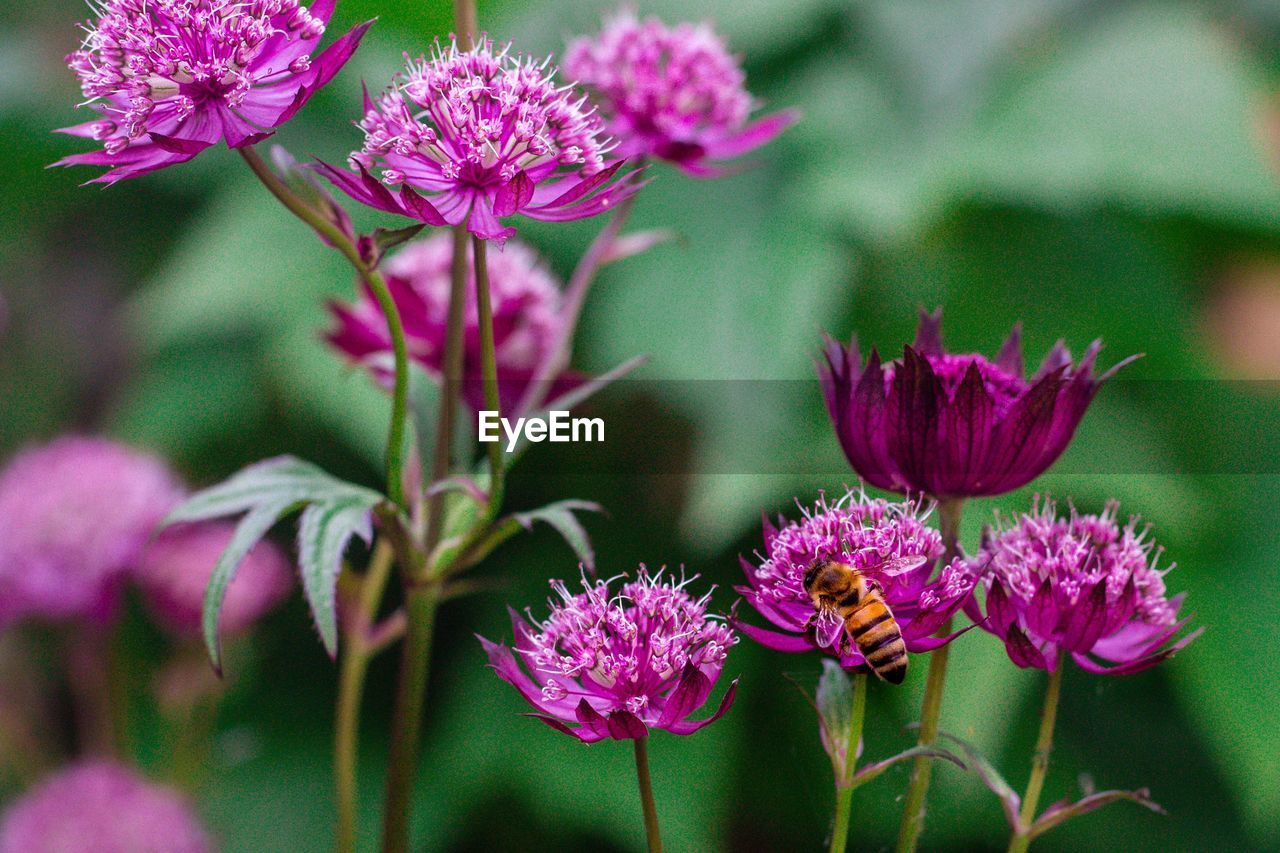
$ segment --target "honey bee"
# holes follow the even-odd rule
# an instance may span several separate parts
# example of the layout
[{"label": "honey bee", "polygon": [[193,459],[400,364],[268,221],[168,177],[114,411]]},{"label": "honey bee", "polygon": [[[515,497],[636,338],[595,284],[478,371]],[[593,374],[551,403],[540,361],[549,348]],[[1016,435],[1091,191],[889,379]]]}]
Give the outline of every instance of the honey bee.
[{"label": "honey bee", "polygon": [[[892,684],[902,684],[908,665],[908,655],[899,626],[877,583],[849,564],[833,560],[815,560],[806,571],[803,584],[815,608],[814,620],[824,614],[841,619],[846,638],[855,644],[877,677]],[[898,565],[885,567],[887,575],[908,570],[922,564],[924,557]]]}]

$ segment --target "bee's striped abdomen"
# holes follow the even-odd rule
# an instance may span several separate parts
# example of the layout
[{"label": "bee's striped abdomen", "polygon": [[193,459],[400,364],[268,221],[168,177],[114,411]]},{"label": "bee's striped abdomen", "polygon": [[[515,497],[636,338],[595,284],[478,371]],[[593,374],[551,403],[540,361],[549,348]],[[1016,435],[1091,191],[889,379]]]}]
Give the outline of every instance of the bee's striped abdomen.
[{"label": "bee's striped abdomen", "polygon": [[907,652],[899,627],[890,610],[878,594],[873,593],[865,598],[862,605],[848,614],[845,624],[846,629],[871,668],[879,678],[894,684],[900,684],[904,680],[908,662]]}]

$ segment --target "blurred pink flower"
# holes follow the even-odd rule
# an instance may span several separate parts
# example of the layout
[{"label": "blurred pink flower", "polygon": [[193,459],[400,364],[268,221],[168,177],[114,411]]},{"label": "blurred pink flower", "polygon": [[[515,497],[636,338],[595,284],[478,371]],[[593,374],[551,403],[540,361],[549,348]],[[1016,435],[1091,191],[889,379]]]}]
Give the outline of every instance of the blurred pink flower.
[{"label": "blurred pink flower", "polygon": [[[365,96],[365,113],[359,125],[366,135],[363,148],[349,158],[356,173],[317,162],[316,168],[343,191],[364,204],[438,226],[466,224],[473,236],[505,241],[516,229],[502,226],[498,218],[519,214],[540,220],[561,221],[590,217],[607,210],[639,188],[633,173],[610,185],[621,164],[604,161],[611,144],[603,137],[601,123],[572,87],[557,85],[548,63],[513,55],[509,44],[496,50],[491,40],[482,37],[471,50],[461,50],[456,43],[437,45],[433,56],[412,61],[377,100]],[[369,173],[379,168],[382,182]]]},{"label": "blurred pink flower", "polygon": [[745,77],[738,59],[730,54],[723,39],[707,24],[682,23],[670,28],[655,17],[640,21],[630,12],[623,12],[607,20],[600,34],[576,39],[566,51],[563,71],[593,92],[608,121],[607,131],[618,139],[618,154],[623,157],[656,157],[670,161],[688,173],[700,176],[716,176],[721,170],[715,163],[737,157],[769,142],[799,118],[794,111],[777,112],[749,124],[748,119],[757,102],[745,88]]},{"label": "blurred pink flower", "polygon": [[356,27],[313,58],[337,0],[317,0],[308,9],[297,0],[107,0],[94,6],[99,20],[87,25],[84,45],[66,58],[79,79],[87,104],[101,117],[62,132],[103,142],[103,151],[68,156],[54,165],[107,165],[108,171],[91,182],[112,183],[186,161],[221,140],[233,149],[257,143],[294,115],[350,58],[371,22]]},{"label": "blurred pink flower", "polygon": [[[178,635],[199,636],[204,595],[215,564],[231,538],[236,526],[229,523],[209,522],[175,526],[165,530],[146,550],[133,575],[150,610],[161,625]],[[220,632],[224,637],[245,631],[259,618],[273,608],[287,595],[293,584],[293,569],[285,555],[272,543],[263,541],[253,548],[241,563],[227,591],[220,613]]]},{"label": "blurred pink flower", "polygon": [[[1118,503],[1110,501],[1101,515],[1082,515],[1072,508],[1069,517],[1058,518],[1054,501],[1037,501],[1029,513],[1019,515],[1006,526],[988,531],[972,564],[982,572],[986,614],[982,627],[1004,641],[1010,659],[1020,667],[1054,670],[1061,654],[1069,654],[1081,668],[1093,673],[1128,674],[1156,665],[1191,642],[1201,631],[1197,630],[1169,644],[1191,618],[1177,618],[1183,596],[1168,597],[1163,577],[1173,566],[1157,570],[1159,551],[1133,518],[1122,528],[1117,524]],[[982,619],[975,599],[967,605],[974,620]]]},{"label": "blurred pink flower", "polygon": [[[488,265],[498,376],[504,413],[519,401],[541,365],[554,356],[565,323],[560,288],[532,248],[514,241],[488,258]],[[386,263],[383,271],[405,327],[410,356],[436,378],[442,374],[451,278],[452,238],[441,233],[409,243]],[[381,382],[391,385],[391,342],[385,319],[367,285],[355,304],[331,303],[330,308],[338,323],[327,335],[331,344],[351,358],[371,366]],[[464,394],[472,408],[484,408],[481,374],[478,312],[474,294],[474,275],[471,271],[465,318],[464,361]],[[552,396],[575,382],[571,375],[562,376]]]},{"label": "blurred pink flower", "polygon": [[62,853],[91,850],[95,853],[203,853],[213,846],[187,802],[175,791],[147,782],[130,769],[114,763],[96,761],[74,765],[45,780],[11,805],[0,822],[0,853]]},{"label": "blurred pink flower", "polygon": [[572,594],[561,580],[551,583],[560,600],[551,600],[548,619],[531,623],[511,611],[516,649],[532,677],[528,674],[510,648],[480,638],[494,670],[540,713],[532,715],[559,731],[589,743],[607,738],[630,739],[645,737],[654,728],[686,736],[721,717],[732,704],[737,682],[732,683],[713,715],[701,720],[689,719],[706,701],[722,671],[728,649],[738,641],[731,628],[721,619],[707,613],[709,593],[695,600],[673,576],[650,575],[642,565],[637,578],[614,591],[608,581],[582,579],[583,592]]},{"label": "blurred pink flower", "polygon": [[113,614],[123,576],[136,565],[157,524],[181,498],[184,490],[162,461],[106,439],[66,436],[48,444],[20,452],[0,474],[0,604],[0,619],[33,616],[49,619],[90,618],[103,621]]}]

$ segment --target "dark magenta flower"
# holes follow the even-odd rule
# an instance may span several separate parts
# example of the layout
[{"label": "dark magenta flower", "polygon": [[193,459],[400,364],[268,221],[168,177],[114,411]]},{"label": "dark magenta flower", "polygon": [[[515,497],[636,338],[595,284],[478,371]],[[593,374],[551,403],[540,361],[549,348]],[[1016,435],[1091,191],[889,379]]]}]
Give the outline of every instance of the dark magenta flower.
[{"label": "dark magenta flower", "polygon": [[[1183,596],[1167,597],[1163,577],[1172,567],[1156,569],[1160,552],[1133,518],[1122,528],[1117,523],[1118,503],[1110,501],[1101,515],[1082,515],[1073,508],[1067,518],[1057,517],[1054,501],[1037,499],[1030,512],[986,532],[982,546],[972,563],[981,574],[980,584],[986,591],[984,629],[1003,640],[1011,660],[1020,667],[1053,670],[1061,654],[1068,654],[1086,671],[1105,674],[1126,674],[1141,671],[1170,657],[1201,633],[1197,630],[1167,645],[1190,620],[1177,618]],[[975,598],[967,607],[974,620],[982,618]]]},{"label": "dark magenta flower", "polygon": [[186,161],[221,140],[234,149],[259,142],[296,113],[349,60],[371,22],[356,27],[314,57],[337,0],[317,0],[308,9],[295,0],[103,0],[96,23],[87,24],[84,45],[66,59],[79,78],[86,102],[100,118],[62,131],[101,142],[104,150],[66,157],[54,165],[97,165],[109,170],[91,182],[112,183]]},{"label": "dark magenta flower", "polygon": [[748,123],[757,102],[745,88],[745,76],[736,57],[730,54],[723,39],[707,24],[682,23],[670,28],[654,17],[640,22],[632,12],[623,12],[608,20],[600,34],[575,40],[565,53],[564,72],[590,89],[609,120],[608,131],[619,140],[618,155],[625,157],[653,157],[668,160],[690,174],[704,176],[721,174],[715,162],[732,159],[769,142],[797,119],[795,111],[779,112]]},{"label": "dark magenta flower", "polygon": [[651,576],[642,564],[636,578],[611,591],[609,581],[582,579],[583,592],[572,595],[561,580],[551,583],[560,600],[550,599],[548,618],[540,622],[511,611],[515,650],[479,637],[498,676],[515,687],[538,712],[532,715],[554,728],[590,744],[608,737],[619,739],[642,738],[655,728],[687,736],[722,716],[732,704],[737,681],[733,681],[713,715],[700,721],[689,718],[707,699],[721,673],[729,647],[738,641],[733,631],[721,618],[707,613],[709,593],[695,600],[684,588],[691,579],[678,581],[661,571]]},{"label": "dark magenta flower", "polygon": [[948,642],[963,631],[944,637],[933,636],[970,597],[975,579],[961,558],[944,567],[934,580],[934,565],[944,552],[940,534],[923,523],[932,508],[922,508],[918,501],[893,502],[871,498],[860,492],[850,492],[833,504],[821,497],[811,509],[801,507],[802,519],[790,522],[780,517],[778,527],[764,519],[764,555],[758,555],[759,563],[740,558],[749,584],[735,588],[747,603],[781,631],[758,628],[734,618],[735,629],[771,649],[787,652],[818,650],[836,657],[846,669],[866,666],[862,653],[848,640],[841,620],[818,614],[803,585],[806,572],[815,561],[836,560],[853,566],[877,584],[899,627],[909,653],[928,652]]},{"label": "dark magenta flower", "polygon": [[129,768],[111,762],[95,761],[74,765],[45,780],[11,805],[0,821],[0,853],[58,853],[75,850],[91,850],[101,853],[206,853],[214,847],[187,801],[176,791],[147,782]]},{"label": "dark magenta flower", "polygon": [[[494,318],[495,350],[500,392],[504,412],[513,412],[541,365],[554,356],[566,322],[559,285],[532,249],[514,241],[488,259],[490,295]],[[383,272],[405,328],[410,356],[435,378],[442,374],[451,281],[452,239],[443,232],[410,243],[384,263]],[[345,355],[369,366],[384,385],[392,384],[391,341],[385,317],[366,286],[355,304],[331,303],[337,325],[328,333],[328,341]],[[470,295],[466,302],[463,377],[469,380],[463,387],[469,406],[484,409],[480,359],[479,327],[473,270],[468,276]],[[575,384],[572,375],[565,375],[553,386],[552,398]]]},{"label": "dark magenta flower", "polygon": [[1077,366],[1060,340],[1031,379],[1024,378],[1019,329],[1014,329],[993,362],[980,354],[951,354],[942,349],[940,309],[931,316],[922,312],[914,345],[905,347],[902,361],[883,364],[874,348],[864,368],[855,338],[847,349],[828,338],[824,362],[817,366],[830,417],[847,459],[862,479],[876,487],[899,492],[919,491],[941,498],[1002,494],[1022,486],[1042,473],[1063,453],[1099,387],[1132,357],[1097,377],[1092,373],[1101,342],[1092,343]]},{"label": "dark magenta flower", "polygon": [[[147,548],[132,574],[151,613],[164,628],[179,636],[199,637],[204,596],[217,559],[227,547],[236,525],[220,522],[202,522],[166,528]],[[269,541],[261,541],[248,552],[227,589],[219,614],[219,630],[222,637],[242,633],[279,603],[290,591],[295,580],[292,566],[281,550]]]},{"label": "dark magenta flower", "polygon": [[[558,86],[548,63],[512,56],[509,45],[496,52],[492,41],[482,37],[472,49],[463,52],[454,42],[437,47],[433,56],[412,61],[376,101],[365,95],[365,113],[359,125],[366,135],[362,150],[351,155],[352,172],[319,163],[315,167],[339,188],[366,205],[435,225],[466,225],[471,233],[483,239],[505,240],[516,232],[498,219],[517,214],[548,221],[576,220],[604,212],[639,188],[635,172],[610,184],[623,163],[606,163],[611,144],[603,135],[601,122],[571,86]],[[370,173],[378,169],[381,182]]]},{"label": "dark magenta flower", "polygon": [[0,612],[5,621],[27,616],[51,620],[86,619],[105,620],[113,615],[126,574],[135,568],[157,524],[183,497],[183,488],[162,461],[110,441],[84,437],[66,437],[19,453],[0,474]]}]

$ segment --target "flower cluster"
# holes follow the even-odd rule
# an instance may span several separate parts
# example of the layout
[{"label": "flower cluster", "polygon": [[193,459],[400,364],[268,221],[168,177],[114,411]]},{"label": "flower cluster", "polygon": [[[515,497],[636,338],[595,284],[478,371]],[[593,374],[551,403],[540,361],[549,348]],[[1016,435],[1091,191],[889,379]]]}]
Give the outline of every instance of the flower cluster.
[{"label": "flower cluster", "polygon": [[793,111],[780,112],[747,124],[756,101],[745,87],[745,76],[736,57],[730,54],[723,40],[708,24],[681,23],[671,28],[653,17],[640,22],[632,12],[623,12],[608,20],[600,34],[575,40],[568,48],[564,62],[565,73],[590,89],[609,120],[608,131],[619,140],[620,157],[653,157],[668,160],[690,174],[711,177],[721,172],[714,162],[733,158],[767,143],[797,119]]},{"label": "flower cluster", "polygon": [[359,25],[314,57],[336,0],[317,0],[309,9],[295,0],[105,0],[81,47],[66,58],[78,77],[87,102],[101,117],[63,131],[102,142],[102,151],[65,157],[58,165],[94,165],[110,167],[93,182],[113,183],[187,160],[221,140],[234,149],[256,143],[294,115],[350,58],[370,24]]},{"label": "flower cluster", "polygon": [[8,620],[30,615],[57,620],[79,618],[105,620],[113,614],[126,574],[137,564],[156,525],[182,497],[182,486],[161,461],[100,438],[66,437],[20,453],[0,475],[0,598]]},{"label": "flower cluster", "polygon": [[[605,163],[611,144],[603,135],[601,122],[570,87],[558,86],[548,63],[514,57],[509,45],[499,50],[486,38],[468,50],[438,44],[432,57],[413,60],[376,101],[365,94],[365,113],[359,125],[365,134],[364,146],[350,157],[355,173],[320,163],[316,167],[338,187],[366,205],[436,225],[465,223],[474,236],[502,241],[516,233],[497,219],[519,213],[539,220],[564,221],[597,215],[635,191],[639,185],[631,176],[608,185],[623,163]],[[380,169],[381,182],[369,173]]]},{"label": "flower cluster", "polygon": [[691,579],[678,581],[660,571],[651,575],[642,565],[636,578],[611,591],[609,581],[582,579],[583,592],[572,594],[561,580],[551,583],[560,600],[550,600],[548,617],[540,622],[511,612],[516,649],[532,676],[525,672],[510,648],[481,639],[494,670],[540,712],[536,716],[554,728],[588,743],[610,737],[616,739],[641,738],[654,728],[682,735],[693,733],[723,715],[732,704],[737,681],[730,686],[713,716],[700,720],[688,719],[707,699],[721,673],[729,647],[737,642],[733,629],[706,611],[710,593],[696,599],[684,589]]},{"label": "flower cluster", "polygon": [[851,565],[877,584],[900,629],[909,652],[926,652],[945,644],[955,636],[932,636],[970,598],[975,578],[960,558],[945,566],[933,581],[934,564],[945,552],[939,533],[923,523],[928,512],[917,501],[893,502],[871,498],[860,492],[849,492],[834,504],[821,497],[812,509],[802,508],[802,519],[773,526],[766,518],[764,553],[758,565],[746,559],[740,560],[749,584],[737,587],[744,600],[782,632],[764,629],[735,620],[735,628],[765,646],[785,652],[801,652],[817,649],[837,657],[845,668],[860,668],[867,663],[856,647],[844,641],[843,625],[838,618],[819,616],[803,584],[806,572],[816,561],[835,560]]},{"label": "flower cluster", "polygon": [[[565,325],[559,286],[532,249],[515,241],[488,259],[490,294],[494,323],[496,365],[504,413],[512,400],[520,400],[541,365],[554,356]],[[450,294],[452,239],[445,233],[412,242],[386,262],[383,273],[404,325],[410,356],[435,377],[442,373]],[[393,381],[390,369],[391,340],[385,317],[367,287],[355,304],[331,303],[336,325],[327,336],[331,344],[349,357],[369,365],[384,384]],[[469,294],[466,303],[464,342],[464,393],[473,409],[484,408],[480,363],[479,323],[473,272],[468,274]],[[558,391],[567,390],[573,379],[564,375],[557,384]]]},{"label": "flower cluster", "polygon": [[[171,529],[151,541],[160,522],[186,495],[184,486],[162,461],[106,439],[70,436],[21,452],[0,474],[0,627],[26,617],[57,621],[83,619],[104,622],[114,617],[122,588],[130,581],[136,582],[159,622],[179,634],[197,631],[203,592],[220,552],[231,537],[231,527],[204,522]],[[292,571],[282,552],[266,542],[255,549],[230,586],[222,619],[232,633],[241,631],[278,603],[292,585]]]},{"label": "flower cluster", "polygon": [[848,461],[864,480],[877,487],[900,492],[921,491],[939,498],[1002,494],[1017,488],[1040,475],[1063,453],[1099,387],[1129,359],[1096,378],[1092,369],[1101,344],[1095,341],[1077,366],[1059,341],[1030,380],[1024,378],[1019,332],[1016,327],[993,362],[979,354],[951,354],[942,347],[940,310],[932,315],[922,313],[914,346],[905,347],[903,360],[882,365],[875,349],[863,368],[856,339],[846,348],[830,340],[819,373],[830,417]]},{"label": "flower cluster", "polygon": [[169,853],[206,853],[214,846],[186,801],[174,791],[147,782],[130,769],[113,763],[97,761],[74,765],[45,780],[10,807],[0,822],[0,853],[54,853],[91,848],[102,853],[128,853],[132,851],[165,851]]},{"label": "flower cluster", "polygon": [[[1011,661],[1023,668],[1055,669],[1061,654],[1070,654],[1079,666],[1093,673],[1122,674],[1137,672],[1161,662],[1189,643],[1199,631],[1166,645],[1190,620],[1177,618],[1182,597],[1167,598],[1162,570],[1156,566],[1160,552],[1133,518],[1122,528],[1117,522],[1118,505],[1112,500],[1100,515],[1079,514],[1073,507],[1066,518],[1057,517],[1055,503],[1046,499],[1008,524],[988,532],[973,565],[980,568],[986,608],[985,629],[1004,641]],[[968,605],[975,619],[981,618],[976,601]]]}]

